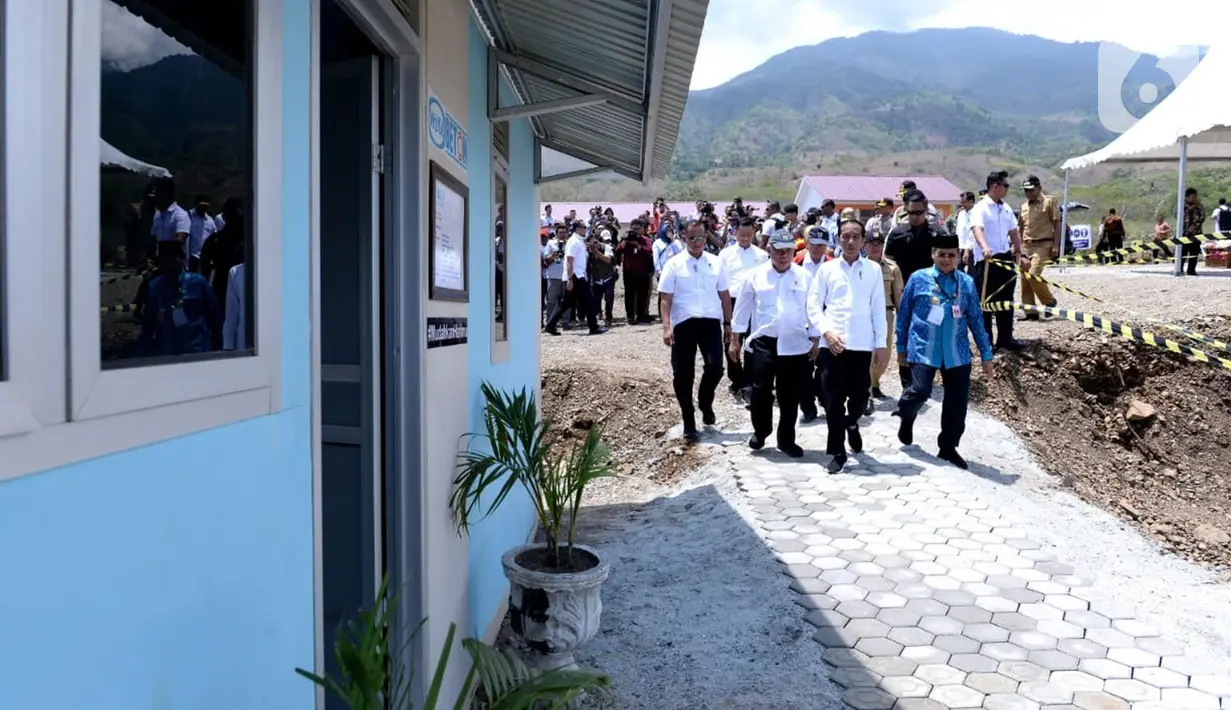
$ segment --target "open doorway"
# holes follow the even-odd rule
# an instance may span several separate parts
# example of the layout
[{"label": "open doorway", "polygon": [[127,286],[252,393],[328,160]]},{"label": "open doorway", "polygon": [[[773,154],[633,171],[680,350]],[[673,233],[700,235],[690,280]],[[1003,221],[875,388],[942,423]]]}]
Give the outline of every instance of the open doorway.
[{"label": "open doorway", "polygon": [[[388,506],[383,428],[385,404],[382,394],[385,333],[383,254],[386,244],[383,174],[384,115],[388,101],[382,73],[388,71],[388,61],[336,0],[322,0],[320,24],[320,107],[319,156],[320,233],[319,284],[320,322],[322,607],[326,671],[332,675],[338,672],[332,650],[335,631],[360,608],[370,608],[387,568],[386,541]],[[327,709],[343,708],[336,697],[327,697]]]}]

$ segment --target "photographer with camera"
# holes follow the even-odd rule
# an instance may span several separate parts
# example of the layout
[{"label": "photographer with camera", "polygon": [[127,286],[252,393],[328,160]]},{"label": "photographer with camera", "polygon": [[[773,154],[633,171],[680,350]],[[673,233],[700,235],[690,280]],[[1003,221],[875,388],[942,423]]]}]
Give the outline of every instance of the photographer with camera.
[{"label": "photographer with camera", "polygon": [[[564,251],[565,243],[568,237],[568,228],[563,224],[559,224],[554,227],[554,232],[544,242],[541,253],[541,262],[543,267],[546,286],[543,319],[544,327],[548,318],[564,298]],[[566,328],[571,322],[571,318],[565,318]]]},{"label": "photographer with camera", "polygon": [[604,314],[604,326],[609,329],[612,325],[615,284],[618,277],[618,270],[615,263],[614,252],[614,234],[601,223],[597,233],[592,233],[586,244],[590,252],[588,271],[594,294],[594,310]]},{"label": "photographer with camera", "polygon": [[630,229],[615,250],[616,263],[623,267],[624,299],[627,319],[630,325],[641,323],[651,323],[652,319],[649,312],[649,298],[654,272],[653,244],[645,234],[645,222],[639,219],[630,223]]}]

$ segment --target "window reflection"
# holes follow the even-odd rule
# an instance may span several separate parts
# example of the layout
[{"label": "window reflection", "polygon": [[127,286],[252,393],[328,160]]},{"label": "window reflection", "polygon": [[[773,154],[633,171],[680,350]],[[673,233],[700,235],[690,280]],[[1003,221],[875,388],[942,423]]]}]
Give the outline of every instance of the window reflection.
[{"label": "window reflection", "polygon": [[493,231],[494,237],[493,254],[494,252],[493,327],[494,338],[498,341],[507,340],[508,327],[506,315],[507,309],[507,291],[506,266],[507,235],[506,230],[507,184],[502,175],[496,175],[494,182],[494,202],[493,213],[495,221]]},{"label": "window reflection", "polygon": [[253,0],[214,0],[207,4],[167,0],[102,0],[101,151],[101,356],[105,367],[144,365],[223,351],[249,351],[253,344],[252,273],[245,268],[253,249],[248,222],[252,186],[251,49],[249,31]]}]

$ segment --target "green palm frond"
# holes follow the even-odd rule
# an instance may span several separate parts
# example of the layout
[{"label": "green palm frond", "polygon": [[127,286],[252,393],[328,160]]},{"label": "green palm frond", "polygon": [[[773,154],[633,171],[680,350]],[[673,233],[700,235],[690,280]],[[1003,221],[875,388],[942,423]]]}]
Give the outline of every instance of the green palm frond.
[{"label": "green palm frond", "polygon": [[[450,502],[458,532],[465,532],[473,522],[492,513],[516,487],[521,486],[530,497],[541,528],[547,539],[551,563],[556,566],[571,560],[574,526],[586,486],[598,478],[615,475],[609,464],[609,449],[602,443],[600,427],[592,426],[583,442],[573,442],[564,452],[558,436],[554,434],[549,421],[540,420],[534,395],[524,388],[516,393],[504,393],[487,382],[480,387],[484,398],[484,432],[465,435],[465,450],[458,456],[458,469]],[[560,555],[560,547],[566,521],[569,527],[566,534],[567,560]]]},{"label": "green palm frond", "polygon": [[581,670],[558,670],[539,672],[530,668],[512,651],[498,649],[473,639],[462,641],[463,647],[471,657],[472,665],[487,698],[482,710],[538,710],[542,708],[561,709],[570,702],[583,696],[588,691],[607,692],[611,686],[611,679],[599,673]]}]

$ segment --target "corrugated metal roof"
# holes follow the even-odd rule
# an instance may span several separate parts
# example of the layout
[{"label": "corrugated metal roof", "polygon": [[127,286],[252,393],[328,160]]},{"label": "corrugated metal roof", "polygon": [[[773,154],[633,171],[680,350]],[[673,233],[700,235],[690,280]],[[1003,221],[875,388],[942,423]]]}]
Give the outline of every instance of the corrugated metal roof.
[{"label": "corrugated metal roof", "polygon": [[913,180],[930,201],[943,203],[950,202],[959,202],[962,191],[945,178],[938,176],[912,176],[818,175],[801,178],[825,199],[832,199],[838,202],[874,202],[884,197],[897,198],[901,183],[906,180]]},{"label": "corrugated metal roof", "polygon": [[535,116],[532,120],[537,136],[549,147],[596,165],[609,165],[615,171],[638,180],[665,177],[674,151],[709,0],[470,0],[494,47],[513,61],[502,62],[521,101],[533,104],[601,92],[613,97],[608,103]]}]

